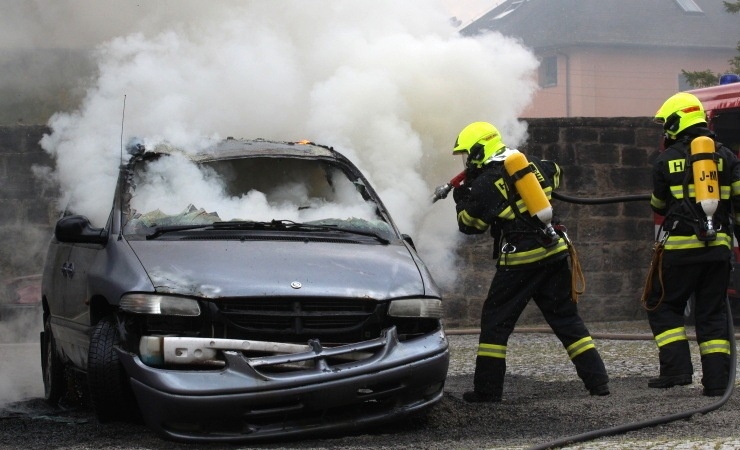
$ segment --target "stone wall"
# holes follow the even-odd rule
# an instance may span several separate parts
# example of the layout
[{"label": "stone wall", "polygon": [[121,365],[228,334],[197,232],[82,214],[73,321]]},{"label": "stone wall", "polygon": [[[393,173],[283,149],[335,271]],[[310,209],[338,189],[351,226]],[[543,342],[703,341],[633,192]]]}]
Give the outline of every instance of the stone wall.
[{"label": "stone wall", "polygon": [[[559,193],[578,198],[600,198],[649,194],[651,185],[649,167],[659,142],[660,130],[647,118],[559,118],[555,119],[527,119],[531,139],[520,149],[529,154],[559,162],[565,176]],[[593,205],[582,205],[553,200],[556,214],[566,226],[577,251],[586,280],[586,292],[580,297],[579,308],[586,321],[626,320],[644,317],[639,302],[652,245],[653,226],[652,215],[647,201]],[[45,250],[56,216],[57,191],[43,174],[53,166],[53,161],[38,143],[47,129],[42,126],[0,126],[0,203],[3,213],[0,217],[0,238],[4,251],[0,253],[0,279],[41,272]],[[460,273],[458,284],[446,294],[446,323],[451,327],[477,327],[481,305],[495,270],[492,254],[492,239],[487,236],[466,236],[459,251]],[[537,323],[542,321],[540,312],[530,303],[519,323]]]}]

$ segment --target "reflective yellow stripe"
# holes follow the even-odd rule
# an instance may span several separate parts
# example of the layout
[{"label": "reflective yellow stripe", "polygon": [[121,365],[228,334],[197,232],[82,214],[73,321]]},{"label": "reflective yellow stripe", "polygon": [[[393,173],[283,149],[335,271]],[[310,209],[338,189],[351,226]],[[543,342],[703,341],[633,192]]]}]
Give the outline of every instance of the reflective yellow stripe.
[{"label": "reflective yellow stripe", "polygon": [[515,217],[513,210],[510,206],[507,206],[502,212],[498,214],[498,217],[505,220],[513,220]]},{"label": "reflective yellow stripe", "polygon": [[585,351],[590,349],[595,348],[595,346],[591,337],[587,336],[575,342],[566,348],[566,349],[571,360]]},{"label": "reflective yellow stripe", "polygon": [[484,231],[488,228],[488,224],[479,219],[475,218],[471,216],[464,210],[458,214],[458,221],[462,223],[467,226],[473,227],[480,230]]},{"label": "reflective yellow stripe", "polygon": [[[720,198],[725,200],[730,198],[731,192],[732,191],[734,192],[735,187],[733,183],[733,187],[722,185],[724,186],[720,186]],[[679,200],[684,198],[682,185],[672,185],[670,189],[672,196]],[[688,190],[688,194],[690,198],[695,198],[695,184],[690,184],[687,186]],[[738,193],[740,193],[740,187],[736,188],[739,189]]]},{"label": "reflective yellow stripe", "polygon": [[556,245],[548,248],[540,247],[532,250],[514,253],[502,254],[499,258],[499,264],[502,265],[511,266],[525,264],[535,262],[546,258],[561,252],[567,251],[568,247],[564,240],[561,238]]},{"label": "reflective yellow stripe", "polygon": [[661,200],[653,195],[651,197],[650,204],[657,209],[664,209],[666,206],[666,201],[662,200]]},{"label": "reflective yellow stripe", "polygon": [[734,181],[731,186],[731,190],[732,196],[735,196],[740,195],[740,181]]},{"label": "reflective yellow stripe", "polygon": [[478,349],[477,355],[481,356],[505,359],[506,355],[506,351],[507,347],[503,345],[490,344],[480,343]]},{"label": "reflective yellow stripe", "polygon": [[656,344],[659,348],[670,343],[683,340],[687,340],[685,327],[680,327],[668,330],[656,336],[655,337]]},{"label": "reflective yellow stripe", "polygon": [[[681,185],[675,185],[670,187],[671,194],[674,198],[679,199],[683,199],[683,186]],[[690,195],[693,189],[693,185],[690,185],[690,191],[689,193]]]},{"label": "reflective yellow stripe", "polygon": [[722,339],[712,340],[700,343],[700,353],[702,356],[713,353],[721,353],[730,354],[730,342]]},{"label": "reflective yellow stripe", "polygon": [[720,195],[721,199],[725,200],[730,199],[731,195],[731,187],[729,186],[724,186],[724,185],[720,187]]},{"label": "reflective yellow stripe", "polygon": [[725,246],[729,249],[731,249],[732,238],[724,232],[718,232],[714,241],[700,241],[696,235],[686,236],[681,236],[669,235],[669,236],[665,243],[665,250],[677,250],[697,248],[702,248],[706,246],[712,247],[717,246]]}]

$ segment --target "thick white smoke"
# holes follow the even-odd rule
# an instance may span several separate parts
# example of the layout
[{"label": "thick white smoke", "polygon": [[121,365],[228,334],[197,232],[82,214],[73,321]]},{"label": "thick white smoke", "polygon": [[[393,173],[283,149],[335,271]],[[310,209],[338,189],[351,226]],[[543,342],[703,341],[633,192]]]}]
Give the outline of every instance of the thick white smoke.
[{"label": "thick white smoke", "polygon": [[[403,232],[413,236],[424,258],[442,284],[455,274],[450,250],[454,249],[457,233],[451,199],[431,205],[429,199],[434,186],[448,180],[462,168],[449,152],[457,134],[469,121],[491,120],[504,134],[506,143],[515,147],[526,137],[526,126],[516,120],[536,88],[532,75],[538,63],[530,52],[513,41],[495,34],[472,38],[461,38],[449,22],[449,15],[440,3],[429,1],[324,1],[307,2],[281,1],[153,3],[139,8],[146,20],[131,28],[138,31],[103,42],[97,49],[99,73],[79,110],[57,113],[49,122],[53,132],[42,140],[42,146],[57,158],[57,177],[70,208],[101,223],[107,216],[119,161],[123,102],[126,97],[124,141],[133,136],[143,137],[150,145],[164,140],[181,147],[198,148],[225,136],[287,140],[307,139],[336,147],[354,161],[372,181]],[[175,4],[178,13],[166,15]]]},{"label": "thick white smoke", "polygon": [[[508,145],[517,147],[526,137],[526,126],[517,120],[537,88],[532,78],[538,63],[533,55],[515,42],[495,34],[473,38],[461,38],[449,20],[451,15],[440,0],[217,1],[165,0],[154,2],[120,2],[97,0],[1,0],[0,49],[96,49],[97,74],[79,82],[88,92],[78,110],[57,112],[49,122],[52,132],[42,140],[42,146],[56,158],[55,178],[65,196],[59,203],[102,224],[107,217],[120,159],[121,142],[138,135],[150,146],[163,141],[186,148],[198,148],[223,137],[307,140],[336,147],[360,167],[379,192],[402,232],[410,234],[439,283],[449,286],[456,274],[454,251],[458,236],[452,199],[429,203],[433,188],[462,170],[461,162],[450,154],[457,133],[468,123],[481,120],[492,122],[501,130]],[[11,382],[0,385],[0,404],[24,391]],[[126,100],[124,129],[121,135],[124,96]]]}]

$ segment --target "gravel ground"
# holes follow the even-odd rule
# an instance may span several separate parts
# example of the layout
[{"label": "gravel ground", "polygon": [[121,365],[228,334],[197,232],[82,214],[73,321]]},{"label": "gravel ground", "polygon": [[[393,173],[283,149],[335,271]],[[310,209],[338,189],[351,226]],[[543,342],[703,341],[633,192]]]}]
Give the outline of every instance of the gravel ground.
[{"label": "gravel ground", "polygon": [[[472,373],[478,334],[455,334],[455,330],[449,330],[452,360],[443,400],[429,411],[427,415],[355,435],[256,445],[187,445],[162,440],[142,425],[126,423],[99,425],[86,406],[52,409],[36,396],[9,404],[0,410],[0,448],[49,449],[166,449],[187,448],[210,449],[222,448],[371,449],[532,449],[571,436],[643,421],[653,421],[654,426],[563,446],[569,449],[740,449],[740,404],[736,394],[716,410],[722,399],[702,397],[699,382],[701,375],[696,344],[692,344],[696,372],[693,385],[665,390],[647,389],[647,379],[657,374],[657,351],[645,322],[588,324],[610,373],[612,394],[607,397],[591,397],[578,379],[565,351],[555,337],[544,329],[521,329],[510,338],[507,356],[508,369],[503,403],[470,405],[461,400],[461,394],[472,386]],[[670,415],[680,415],[693,410],[701,410],[704,414],[655,426],[655,419]],[[3,365],[13,362],[5,358]]]}]

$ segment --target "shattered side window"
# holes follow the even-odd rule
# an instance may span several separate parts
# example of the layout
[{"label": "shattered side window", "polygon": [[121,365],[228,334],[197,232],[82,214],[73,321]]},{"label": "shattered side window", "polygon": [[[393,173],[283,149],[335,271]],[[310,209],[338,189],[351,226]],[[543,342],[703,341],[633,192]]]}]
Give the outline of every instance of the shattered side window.
[{"label": "shattered side window", "polygon": [[148,234],[152,227],[209,224],[222,221],[257,221],[288,220],[301,223],[329,224],[344,228],[371,231],[385,235],[393,235],[392,227],[377,214],[377,205],[371,200],[363,198],[363,186],[350,178],[340,167],[333,166],[326,161],[312,159],[255,157],[220,160],[197,164],[183,155],[173,154],[140,165],[132,175],[128,197],[127,220],[124,227],[124,234]]}]

